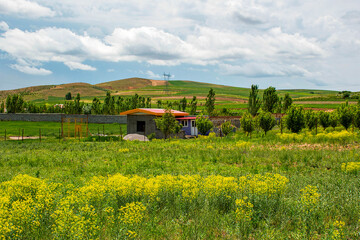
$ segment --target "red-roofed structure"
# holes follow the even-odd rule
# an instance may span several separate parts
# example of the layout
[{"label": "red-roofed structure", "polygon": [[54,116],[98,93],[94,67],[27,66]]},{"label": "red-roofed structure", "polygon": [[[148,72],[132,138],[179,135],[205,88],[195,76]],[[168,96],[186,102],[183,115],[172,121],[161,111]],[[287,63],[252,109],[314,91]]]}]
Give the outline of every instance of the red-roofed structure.
[{"label": "red-roofed structure", "polygon": [[[155,132],[155,138],[163,138],[164,136],[162,132],[156,127],[155,118],[160,117],[166,113],[166,109],[161,109],[141,108],[137,108],[120,113],[120,115],[127,115],[127,133],[130,134],[134,133],[143,134],[147,136]],[[179,111],[175,110],[171,110],[171,112],[177,119],[185,117],[189,115],[189,113]]]},{"label": "red-roofed structure", "polygon": [[[134,109],[130,110],[120,113],[120,115],[147,115],[162,116],[166,111],[166,109],[160,109],[142,108],[136,108],[138,109]],[[182,116],[187,116],[190,114],[188,113],[175,110],[171,110],[171,112],[175,117]]]}]

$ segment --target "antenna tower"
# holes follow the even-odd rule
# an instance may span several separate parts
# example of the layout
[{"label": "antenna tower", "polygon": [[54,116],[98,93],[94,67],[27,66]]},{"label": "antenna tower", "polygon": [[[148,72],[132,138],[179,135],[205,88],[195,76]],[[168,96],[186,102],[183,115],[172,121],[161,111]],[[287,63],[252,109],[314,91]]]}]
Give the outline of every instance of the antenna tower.
[{"label": "antenna tower", "polygon": [[163,75],[165,83],[165,87],[164,91],[166,95],[169,95],[169,82],[168,82],[171,76],[171,75],[170,73],[166,74],[164,71]]}]

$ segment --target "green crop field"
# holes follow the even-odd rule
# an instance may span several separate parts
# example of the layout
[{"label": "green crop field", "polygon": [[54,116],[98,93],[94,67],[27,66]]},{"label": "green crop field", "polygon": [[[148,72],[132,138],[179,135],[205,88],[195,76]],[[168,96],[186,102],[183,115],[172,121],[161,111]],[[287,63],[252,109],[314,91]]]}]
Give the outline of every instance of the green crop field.
[{"label": "green crop field", "polygon": [[[213,136],[190,139],[155,140],[148,142],[137,142],[115,141],[99,142],[90,137],[80,141],[68,139],[59,141],[50,137],[41,142],[36,140],[16,141],[0,141],[0,238],[7,239],[358,239],[360,223],[360,165],[359,130],[346,132],[342,127],[323,129],[319,128],[318,133],[303,131],[299,134],[285,132],[281,135],[278,129],[270,131],[266,136],[261,132],[254,132],[251,139],[240,131],[223,138]],[[44,122],[49,128],[58,127]],[[13,127],[15,131],[20,124]]]}]

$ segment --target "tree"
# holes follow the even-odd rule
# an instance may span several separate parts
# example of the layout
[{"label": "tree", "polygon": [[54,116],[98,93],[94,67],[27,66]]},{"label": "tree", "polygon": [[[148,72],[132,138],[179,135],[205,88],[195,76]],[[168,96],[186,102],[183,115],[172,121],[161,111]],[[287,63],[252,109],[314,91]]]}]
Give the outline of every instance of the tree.
[{"label": "tree", "polygon": [[6,101],[6,107],[7,113],[18,113],[23,112],[24,108],[24,103],[25,103],[21,95],[15,94],[13,95],[8,95]]},{"label": "tree", "polygon": [[354,112],[353,121],[354,122],[354,126],[360,129],[360,107],[358,106],[357,106]]},{"label": "tree", "polygon": [[118,96],[118,99],[116,101],[116,105],[117,113],[119,113],[123,111],[125,111],[124,108],[124,98],[122,96]]},{"label": "tree", "polygon": [[147,97],[146,100],[146,108],[151,108],[151,97]]},{"label": "tree", "polygon": [[332,128],[333,126],[334,131],[336,129],[334,128],[338,125],[338,121],[339,121],[337,113],[335,111],[330,113],[329,123]]},{"label": "tree", "polygon": [[82,113],[82,109],[83,103],[80,102],[80,94],[79,92],[74,100],[74,114],[80,114]]},{"label": "tree", "polygon": [[263,112],[259,114],[258,119],[260,128],[262,128],[264,130],[265,134],[270,130],[276,125],[276,120],[275,118],[271,113],[267,112]]},{"label": "tree", "polygon": [[284,101],[283,108],[285,112],[289,109],[292,104],[293,101],[289,94],[290,93],[286,93],[284,99]]},{"label": "tree", "polygon": [[263,99],[263,103],[262,101],[263,106],[262,107],[264,111],[268,112],[273,113],[277,103],[279,99],[277,95],[276,90],[274,87],[268,87],[268,88],[264,90]]},{"label": "tree", "polygon": [[330,114],[327,112],[321,111],[319,117],[319,121],[321,126],[325,129],[330,126]]},{"label": "tree", "polygon": [[213,128],[213,124],[211,120],[209,118],[202,115],[196,117],[196,126],[199,132],[203,135],[204,135]]},{"label": "tree", "polygon": [[197,103],[196,96],[193,96],[193,98],[190,104],[190,115],[196,115],[197,105]]},{"label": "tree", "polygon": [[136,92],[135,94],[131,99],[131,109],[136,109],[139,105],[139,96]]},{"label": "tree", "polygon": [[4,102],[1,102],[0,109],[0,113],[4,113],[5,107],[5,106]]},{"label": "tree", "polygon": [[184,98],[180,100],[180,103],[181,111],[186,111],[187,101],[185,97]]},{"label": "tree", "polygon": [[84,104],[82,108],[82,112],[85,114],[91,114],[91,105],[87,104]]},{"label": "tree", "polygon": [[309,110],[305,112],[305,122],[306,128],[307,126],[309,130],[311,130],[317,126],[318,120],[318,114],[312,111],[313,110]]},{"label": "tree", "polygon": [[259,91],[258,89],[258,85],[252,85],[251,88],[250,95],[249,93],[248,109],[249,113],[253,116],[256,116],[261,106],[261,101],[258,95]]},{"label": "tree", "polygon": [[275,112],[278,113],[282,113],[283,105],[283,98],[281,97],[279,97],[279,99],[275,107]]},{"label": "tree", "polygon": [[225,122],[221,124],[221,132],[226,136],[230,133],[232,132],[235,127],[232,125],[231,121],[225,121]]},{"label": "tree", "polygon": [[115,97],[110,95],[112,94],[108,91],[106,94],[106,95],[103,106],[103,114],[108,114],[112,115],[115,114]]},{"label": "tree", "polygon": [[163,117],[156,118],[155,121],[157,127],[164,135],[164,136],[166,140],[168,136],[173,133],[177,133],[181,130],[182,126],[176,119],[174,115],[171,113],[171,109],[167,108],[162,116]]},{"label": "tree", "polygon": [[101,103],[99,99],[95,97],[94,98],[92,102],[91,109],[91,113],[94,114],[101,114],[102,112],[101,107]]},{"label": "tree", "polygon": [[211,116],[213,114],[215,107],[215,92],[211,87],[207,96],[205,104],[206,110],[208,115]]},{"label": "tree", "polygon": [[286,118],[286,123],[287,127],[291,132],[295,133],[299,133],[305,126],[305,120],[302,107],[292,107],[288,110]]},{"label": "tree", "polygon": [[71,100],[72,98],[71,92],[68,92],[65,96],[65,100]]},{"label": "tree", "polygon": [[163,101],[159,100],[157,102],[157,107],[160,108],[162,107],[162,102]]},{"label": "tree", "polygon": [[255,125],[255,123],[253,117],[250,113],[246,113],[241,117],[240,121],[241,127],[249,136],[249,133],[251,138],[251,133],[254,131],[256,123]]},{"label": "tree", "polygon": [[345,127],[346,131],[350,126],[352,122],[353,118],[353,116],[352,109],[346,104],[344,105],[343,105],[337,109],[338,113],[339,121],[341,125]]}]

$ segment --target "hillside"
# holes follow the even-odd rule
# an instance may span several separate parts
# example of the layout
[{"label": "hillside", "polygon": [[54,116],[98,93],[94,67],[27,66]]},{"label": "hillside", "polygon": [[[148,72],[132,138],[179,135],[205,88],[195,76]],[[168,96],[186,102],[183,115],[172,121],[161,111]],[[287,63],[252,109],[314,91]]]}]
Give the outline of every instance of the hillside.
[{"label": "hillside", "polygon": [[[106,82],[94,85],[86,83],[76,83],[56,85],[51,85],[37,86],[5,91],[0,91],[0,100],[5,99],[8,94],[22,94],[27,101],[56,103],[63,101],[66,93],[70,92],[74,96],[79,92],[82,99],[89,102],[95,96],[103,99],[108,90],[114,95],[132,95],[136,93],[145,96],[151,96],[154,100],[161,99],[178,99],[184,97],[191,98],[196,95],[200,100],[205,98],[210,88],[215,89],[217,100],[231,103],[233,102],[244,103],[248,97],[249,93],[249,88],[244,88],[227,86],[200,82],[179,80],[175,80],[166,82],[161,80],[155,80],[140,78],[130,78],[119,80]],[[280,97],[288,93],[296,100],[316,98],[314,99],[325,98],[336,98],[337,91],[315,90],[300,90],[293,89],[289,90],[279,90]],[[259,90],[261,95],[263,90]]]}]

